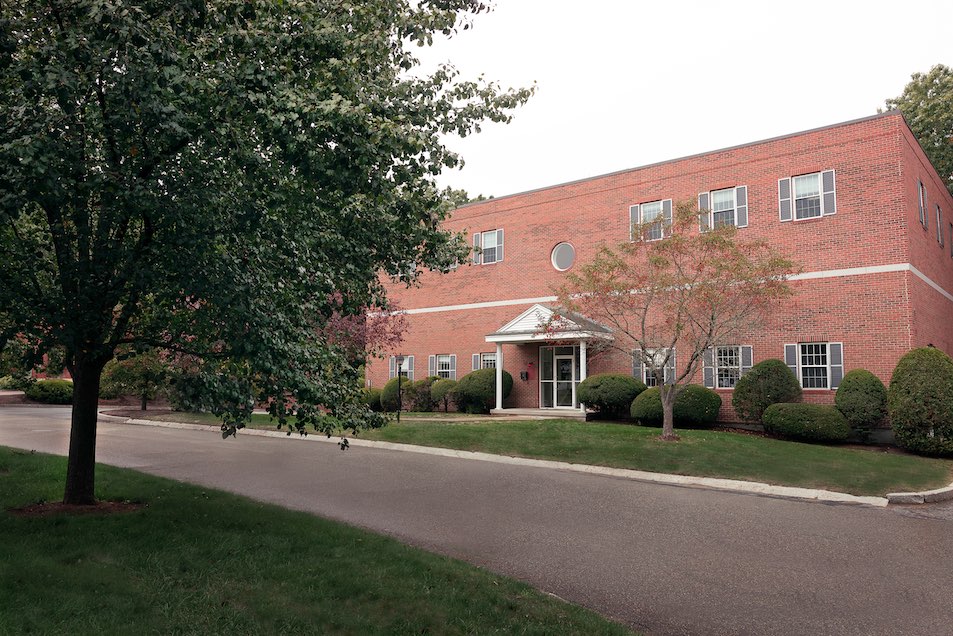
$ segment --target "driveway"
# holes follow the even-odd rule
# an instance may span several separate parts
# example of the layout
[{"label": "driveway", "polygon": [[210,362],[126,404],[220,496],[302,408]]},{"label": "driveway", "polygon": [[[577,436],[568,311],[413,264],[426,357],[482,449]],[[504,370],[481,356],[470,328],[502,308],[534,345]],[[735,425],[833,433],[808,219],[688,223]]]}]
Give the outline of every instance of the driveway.
[{"label": "driveway", "polygon": [[[230,491],[353,524],[529,582],[536,587],[652,634],[953,634],[953,505],[905,509],[826,504],[636,482],[608,477],[359,447],[342,453],[334,444],[241,435],[227,441],[210,432],[100,423],[99,461]],[[67,452],[68,409],[12,407],[0,408],[0,444],[60,454]]]}]

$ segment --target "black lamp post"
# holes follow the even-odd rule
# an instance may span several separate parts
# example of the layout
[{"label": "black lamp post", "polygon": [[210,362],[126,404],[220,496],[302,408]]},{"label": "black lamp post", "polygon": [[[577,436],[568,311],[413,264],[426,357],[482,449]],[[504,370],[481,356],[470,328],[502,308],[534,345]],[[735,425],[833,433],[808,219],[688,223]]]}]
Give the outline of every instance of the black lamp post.
[{"label": "black lamp post", "polygon": [[396,355],[395,360],[398,383],[397,387],[398,399],[397,422],[399,425],[400,421],[400,415],[402,408],[402,383],[403,374],[402,367],[405,359],[403,355]]}]

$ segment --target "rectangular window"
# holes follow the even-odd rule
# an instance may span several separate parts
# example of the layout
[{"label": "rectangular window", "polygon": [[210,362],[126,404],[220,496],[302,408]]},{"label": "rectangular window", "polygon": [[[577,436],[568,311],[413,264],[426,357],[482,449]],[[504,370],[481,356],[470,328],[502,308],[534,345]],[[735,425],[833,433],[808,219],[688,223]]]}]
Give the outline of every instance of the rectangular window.
[{"label": "rectangular window", "polygon": [[482,369],[491,368],[496,369],[496,353],[480,353],[480,364]]},{"label": "rectangular window", "polygon": [[412,382],[414,379],[414,355],[402,356],[398,358],[397,356],[390,356],[389,361],[389,378],[394,378],[399,374]]},{"label": "rectangular window", "polygon": [[639,378],[649,387],[658,386],[658,379],[653,371],[653,365],[656,369],[663,368],[663,377],[666,384],[673,382],[675,375],[675,351],[667,348],[646,349],[646,357],[652,361],[652,365],[645,364],[639,350],[635,351],[635,376]]},{"label": "rectangular window", "polygon": [[647,203],[641,205],[641,223],[645,225],[644,234],[645,240],[658,240],[663,238],[663,226],[659,218],[662,213],[662,204],[660,200],[655,202]]},{"label": "rectangular window", "polygon": [[820,186],[820,173],[798,176],[793,178],[795,219],[801,219],[818,217],[822,215],[821,193]]},{"label": "rectangular window", "polygon": [[717,388],[726,389],[733,389],[741,374],[741,347],[737,346],[721,346],[715,348],[715,375]]},{"label": "rectangular window", "polygon": [[667,236],[672,222],[672,199],[667,199],[630,206],[630,240],[634,241],[638,239],[649,241],[661,240]]},{"label": "rectangular window", "polygon": [[436,366],[435,375],[444,379],[454,379],[455,371],[451,355],[440,354],[436,356]]},{"label": "rectangular window", "polygon": [[486,265],[503,261],[503,251],[504,237],[503,229],[497,229],[482,232],[478,232],[473,235],[473,263],[479,265],[481,264]]},{"label": "rectangular window", "polygon": [[711,192],[712,227],[716,228],[727,225],[735,225],[735,188],[730,188]]},{"label": "rectangular window", "polygon": [[936,215],[937,235],[937,239],[938,243],[942,246],[944,242],[942,228],[942,214],[940,206],[937,204],[935,207]]},{"label": "rectangular window", "polygon": [[919,219],[922,226],[926,229],[928,228],[927,207],[926,191],[923,182],[918,179],[918,203]]},{"label": "rectangular window", "polygon": [[808,343],[789,344],[784,346],[785,362],[798,378],[803,389],[826,389],[833,390],[837,389],[842,378],[844,370],[843,351],[843,344],[831,342],[806,342]]}]

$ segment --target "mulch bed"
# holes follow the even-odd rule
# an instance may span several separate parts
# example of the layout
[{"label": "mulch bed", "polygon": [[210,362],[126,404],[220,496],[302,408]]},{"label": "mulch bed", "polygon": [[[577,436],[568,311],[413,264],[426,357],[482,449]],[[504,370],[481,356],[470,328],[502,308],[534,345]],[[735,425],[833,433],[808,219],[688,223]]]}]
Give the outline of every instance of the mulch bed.
[{"label": "mulch bed", "polygon": [[145,507],[144,503],[124,501],[100,501],[90,505],[66,504],[62,502],[48,502],[32,504],[24,507],[7,509],[12,515],[22,517],[43,517],[60,514],[75,515],[106,515],[136,511]]}]

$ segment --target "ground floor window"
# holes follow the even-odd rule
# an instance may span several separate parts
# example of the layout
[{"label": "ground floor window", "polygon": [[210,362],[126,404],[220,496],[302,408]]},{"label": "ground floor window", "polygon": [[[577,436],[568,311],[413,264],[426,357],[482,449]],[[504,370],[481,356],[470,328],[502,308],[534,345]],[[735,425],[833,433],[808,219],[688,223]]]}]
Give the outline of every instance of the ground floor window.
[{"label": "ground floor window", "polygon": [[753,348],[749,345],[718,345],[705,351],[703,355],[703,383],[707,388],[718,389],[734,389],[738,381],[752,366]]},{"label": "ground floor window", "polygon": [[[658,378],[652,369],[657,368],[663,369],[664,381],[667,385],[675,381],[675,349],[662,348],[646,349],[644,358],[640,349],[633,353],[633,375],[641,380],[648,387],[659,386]],[[646,364],[646,359],[651,360],[651,364]]]},{"label": "ground floor window", "polygon": [[429,357],[428,370],[428,375],[438,377],[442,379],[456,379],[456,355],[452,354],[437,354]]},{"label": "ground floor window", "polygon": [[397,377],[398,374],[413,382],[414,378],[414,355],[408,356],[390,356],[389,361],[389,378]]},{"label": "ground floor window", "polygon": [[797,376],[803,389],[836,389],[843,376],[843,343],[821,342],[806,342],[802,343],[785,345],[785,362]]}]

